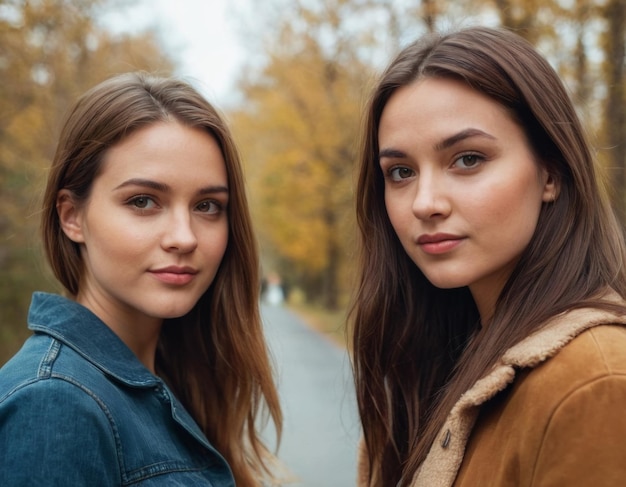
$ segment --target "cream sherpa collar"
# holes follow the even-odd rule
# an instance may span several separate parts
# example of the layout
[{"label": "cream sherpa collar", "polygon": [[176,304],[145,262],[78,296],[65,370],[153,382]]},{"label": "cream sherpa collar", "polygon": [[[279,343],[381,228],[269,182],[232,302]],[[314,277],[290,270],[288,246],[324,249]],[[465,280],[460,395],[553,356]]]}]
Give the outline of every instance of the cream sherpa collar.
[{"label": "cream sherpa collar", "polygon": [[[476,382],[459,400],[453,408],[425,460],[417,471],[410,487],[448,487],[453,484],[462,461],[466,445],[479,412],[479,407],[513,382],[517,368],[533,368],[556,354],[570,341],[585,330],[602,324],[617,323],[626,324],[626,318],[607,311],[591,308],[571,310],[555,317],[539,330],[508,350],[488,375]],[[624,303],[616,293],[610,293],[604,299],[611,302]]]}]

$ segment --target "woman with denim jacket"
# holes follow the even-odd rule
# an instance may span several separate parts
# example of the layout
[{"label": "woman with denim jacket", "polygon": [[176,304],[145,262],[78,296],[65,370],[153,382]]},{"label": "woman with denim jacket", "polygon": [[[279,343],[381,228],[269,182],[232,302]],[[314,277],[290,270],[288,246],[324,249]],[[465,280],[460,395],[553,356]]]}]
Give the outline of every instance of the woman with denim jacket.
[{"label": "woman with denim jacket", "polygon": [[352,314],[354,364],[357,398],[363,428],[359,487],[443,487],[622,486],[626,477],[626,256],[623,234],[597,173],[597,165],[572,103],[556,72],[528,42],[508,30],[475,27],[440,35],[433,33],[406,47],[390,64],[376,85],[367,108],[357,193],[357,216],[361,237],[360,278]]},{"label": "woman with denim jacket", "polygon": [[0,371],[0,486],[103,485],[257,486],[274,482],[273,458],[259,436],[259,414],[266,406],[280,435],[281,413],[264,342],[258,308],[259,264],[245,193],[240,161],[231,134],[217,111],[187,83],[132,72],[106,80],[82,96],[66,120],[50,172],[43,203],[42,232],[47,259],[68,296],[35,293],[27,321],[34,334]]}]

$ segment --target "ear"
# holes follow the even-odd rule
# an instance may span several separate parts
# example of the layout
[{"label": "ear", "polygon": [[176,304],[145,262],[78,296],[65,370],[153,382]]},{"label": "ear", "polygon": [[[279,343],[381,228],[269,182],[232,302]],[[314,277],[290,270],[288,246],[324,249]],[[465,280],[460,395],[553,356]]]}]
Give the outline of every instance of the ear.
[{"label": "ear", "polygon": [[546,203],[550,203],[555,201],[559,194],[560,187],[560,183],[558,179],[552,174],[546,171],[544,176],[545,180],[544,189],[542,197],[542,201]]},{"label": "ear", "polygon": [[84,238],[82,224],[83,211],[76,203],[73,193],[70,190],[64,189],[58,192],[56,203],[56,208],[61,228],[67,237],[74,242],[79,243],[84,243]]}]

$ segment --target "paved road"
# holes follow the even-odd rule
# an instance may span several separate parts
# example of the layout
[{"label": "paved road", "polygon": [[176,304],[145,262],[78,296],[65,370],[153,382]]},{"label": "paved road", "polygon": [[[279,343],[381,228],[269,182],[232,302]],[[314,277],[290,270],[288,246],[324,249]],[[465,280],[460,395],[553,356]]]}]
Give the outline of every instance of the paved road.
[{"label": "paved road", "polygon": [[353,487],[356,482],[356,447],[360,433],[348,358],[344,350],[309,328],[293,313],[282,307],[263,306],[262,310],[267,340],[275,361],[278,374],[278,386],[284,414],[283,436],[279,456],[298,480],[289,486],[306,487]]}]

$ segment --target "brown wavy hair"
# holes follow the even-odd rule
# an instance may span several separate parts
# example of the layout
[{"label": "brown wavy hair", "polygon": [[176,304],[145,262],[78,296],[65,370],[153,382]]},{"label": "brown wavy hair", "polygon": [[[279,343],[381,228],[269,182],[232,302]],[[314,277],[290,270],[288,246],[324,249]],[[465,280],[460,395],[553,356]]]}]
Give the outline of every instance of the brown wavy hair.
[{"label": "brown wavy hair", "polygon": [[[621,296],[626,296],[625,249],[622,230],[612,210],[576,111],[558,76],[545,59],[523,38],[507,30],[473,27],[444,35],[431,34],[406,47],[384,71],[370,98],[365,113],[356,201],[356,212],[360,236],[359,279],[350,315],[356,392],[368,458],[370,486],[406,486],[426,456],[449,411],[463,392],[488,371],[503,352],[538,328],[547,319],[565,310],[589,305],[611,307],[596,299],[606,287],[613,287]],[[399,88],[425,78],[447,78],[459,80],[503,106],[524,131],[537,160],[559,184],[558,200],[543,204],[535,233],[501,292],[490,326],[481,328],[478,312],[468,288],[438,289],[429,282],[404,251],[385,211],[383,175],[378,162],[378,130],[382,112],[391,95]]]},{"label": "brown wavy hair", "polygon": [[61,228],[56,209],[57,194],[62,189],[70,189],[79,204],[88,198],[94,179],[99,175],[106,151],[141,128],[163,121],[174,120],[189,127],[202,129],[218,142],[226,165],[229,190],[228,218],[229,236],[226,251],[213,283],[187,315],[176,319],[165,320],[157,349],[156,369],[165,379],[213,444],[229,463],[238,486],[259,486],[263,479],[272,481],[272,457],[259,436],[257,418],[265,411],[269,412],[280,438],[282,415],[263,336],[258,304],[260,284],[258,252],[247,201],[240,158],[230,131],[216,109],[188,84],[177,79],[156,77],[143,73],[127,73],[102,82],[80,98],[64,125],[49,176],[44,198],[41,228],[46,255],[54,274],[73,297],[79,292],[84,265],[78,245],[67,238]]}]

